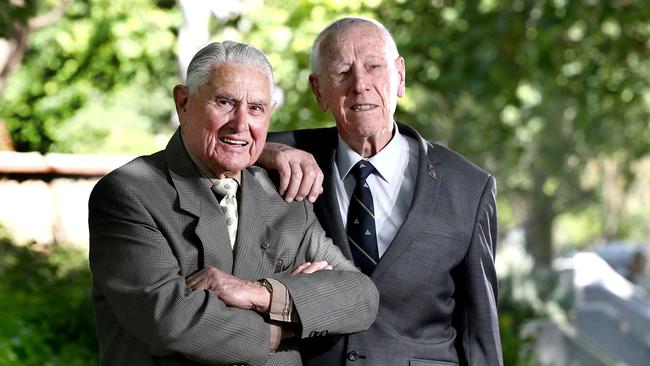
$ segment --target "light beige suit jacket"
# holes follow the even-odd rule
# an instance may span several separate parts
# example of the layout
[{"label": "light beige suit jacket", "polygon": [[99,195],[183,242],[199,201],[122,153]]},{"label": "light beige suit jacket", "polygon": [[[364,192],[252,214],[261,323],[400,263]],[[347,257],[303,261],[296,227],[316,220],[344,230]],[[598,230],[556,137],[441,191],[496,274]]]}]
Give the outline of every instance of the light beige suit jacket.
[{"label": "light beige suit jacket", "polygon": [[[252,167],[242,172],[239,226],[235,248],[231,249],[223,214],[213,193],[200,180],[200,175],[188,156],[178,130],[164,151],[136,159],[102,178],[93,191],[89,202],[90,262],[93,278],[93,300],[102,365],[228,365],[235,364],[258,365],[300,365],[297,341],[283,342],[277,352],[269,355],[270,327],[259,313],[226,306],[214,293],[201,290],[194,291],[184,284],[187,276],[209,265],[244,279],[275,278],[286,286],[293,300],[301,322],[300,339],[362,331],[368,328],[374,320],[378,306],[377,288],[347,260],[325,235],[308,203],[284,203],[262,168]],[[291,276],[292,269],[305,261],[327,260],[336,270]]]}]

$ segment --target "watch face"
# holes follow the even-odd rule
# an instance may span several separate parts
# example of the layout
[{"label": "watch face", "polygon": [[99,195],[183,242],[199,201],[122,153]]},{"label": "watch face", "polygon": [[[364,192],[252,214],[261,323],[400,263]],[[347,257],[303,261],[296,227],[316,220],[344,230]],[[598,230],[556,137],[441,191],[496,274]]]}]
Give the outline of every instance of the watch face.
[{"label": "watch face", "polygon": [[267,280],[265,279],[263,279],[259,281],[263,287],[265,287],[272,295],[273,291],[273,287],[271,283]]}]

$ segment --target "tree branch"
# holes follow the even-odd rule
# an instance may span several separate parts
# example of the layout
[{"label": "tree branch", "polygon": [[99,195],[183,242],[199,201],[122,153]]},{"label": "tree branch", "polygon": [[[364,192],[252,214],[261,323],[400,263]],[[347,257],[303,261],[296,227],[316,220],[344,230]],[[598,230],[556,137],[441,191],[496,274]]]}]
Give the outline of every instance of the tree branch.
[{"label": "tree branch", "polygon": [[48,13],[30,18],[27,23],[27,26],[30,31],[37,30],[42,28],[47,27],[57,22],[64,14],[65,10],[70,3],[70,0],[63,0],[59,5],[48,12]]}]

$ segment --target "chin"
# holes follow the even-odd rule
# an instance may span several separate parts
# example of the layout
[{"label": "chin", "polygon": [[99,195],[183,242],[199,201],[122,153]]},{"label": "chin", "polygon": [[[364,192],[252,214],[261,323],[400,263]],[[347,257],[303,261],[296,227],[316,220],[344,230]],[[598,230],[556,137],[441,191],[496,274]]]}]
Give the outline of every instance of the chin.
[{"label": "chin", "polygon": [[388,130],[387,126],[368,125],[366,126],[360,126],[357,128],[357,132],[360,136],[367,137],[378,136],[389,131]]},{"label": "chin", "polygon": [[230,159],[228,160],[216,162],[220,169],[226,172],[238,172],[244,169],[248,166],[247,162],[245,163],[238,160]]}]

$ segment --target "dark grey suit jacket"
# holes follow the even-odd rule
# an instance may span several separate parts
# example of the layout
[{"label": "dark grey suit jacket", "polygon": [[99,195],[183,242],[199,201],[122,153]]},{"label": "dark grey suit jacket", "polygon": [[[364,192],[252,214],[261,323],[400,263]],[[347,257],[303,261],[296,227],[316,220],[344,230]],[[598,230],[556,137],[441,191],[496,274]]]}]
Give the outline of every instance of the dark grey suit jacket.
[{"label": "dark grey suit jacket", "polygon": [[[209,265],[244,279],[275,278],[285,285],[291,295],[301,321],[299,336],[305,338],[367,330],[375,317],[378,304],[377,290],[370,280],[359,272],[325,236],[309,204],[284,202],[262,169],[254,167],[242,172],[239,227],[235,250],[231,249],[223,214],[213,193],[199,180],[200,175],[188,156],[178,130],[164,151],[136,159],[104,177],[94,188],[89,202],[90,264],[93,276],[93,300],[102,365],[193,365],[198,364],[301,365],[296,342],[284,342],[276,353],[269,355],[269,325],[262,316],[253,311],[228,307],[212,292],[190,289],[184,284],[187,276]],[[314,260],[327,260],[336,270],[291,276],[290,272],[297,265]]]},{"label": "dark grey suit jacket", "polygon": [[[419,158],[413,203],[408,216],[371,276],[380,291],[380,306],[376,321],[368,331],[343,337],[334,337],[309,343],[301,350],[306,365],[368,365],[377,366],[438,365],[466,365],[487,366],[503,364],[497,316],[497,281],[494,265],[497,233],[496,186],[494,178],[461,156],[442,146],[427,142],[411,127],[399,123],[400,133],[417,140],[419,144]],[[312,152],[324,174],[324,192],[315,203],[314,210],[325,230],[348,258],[352,258],[339,212],[331,170],[337,143],[337,133],[335,127],[269,134],[269,141],[282,142]]]}]

